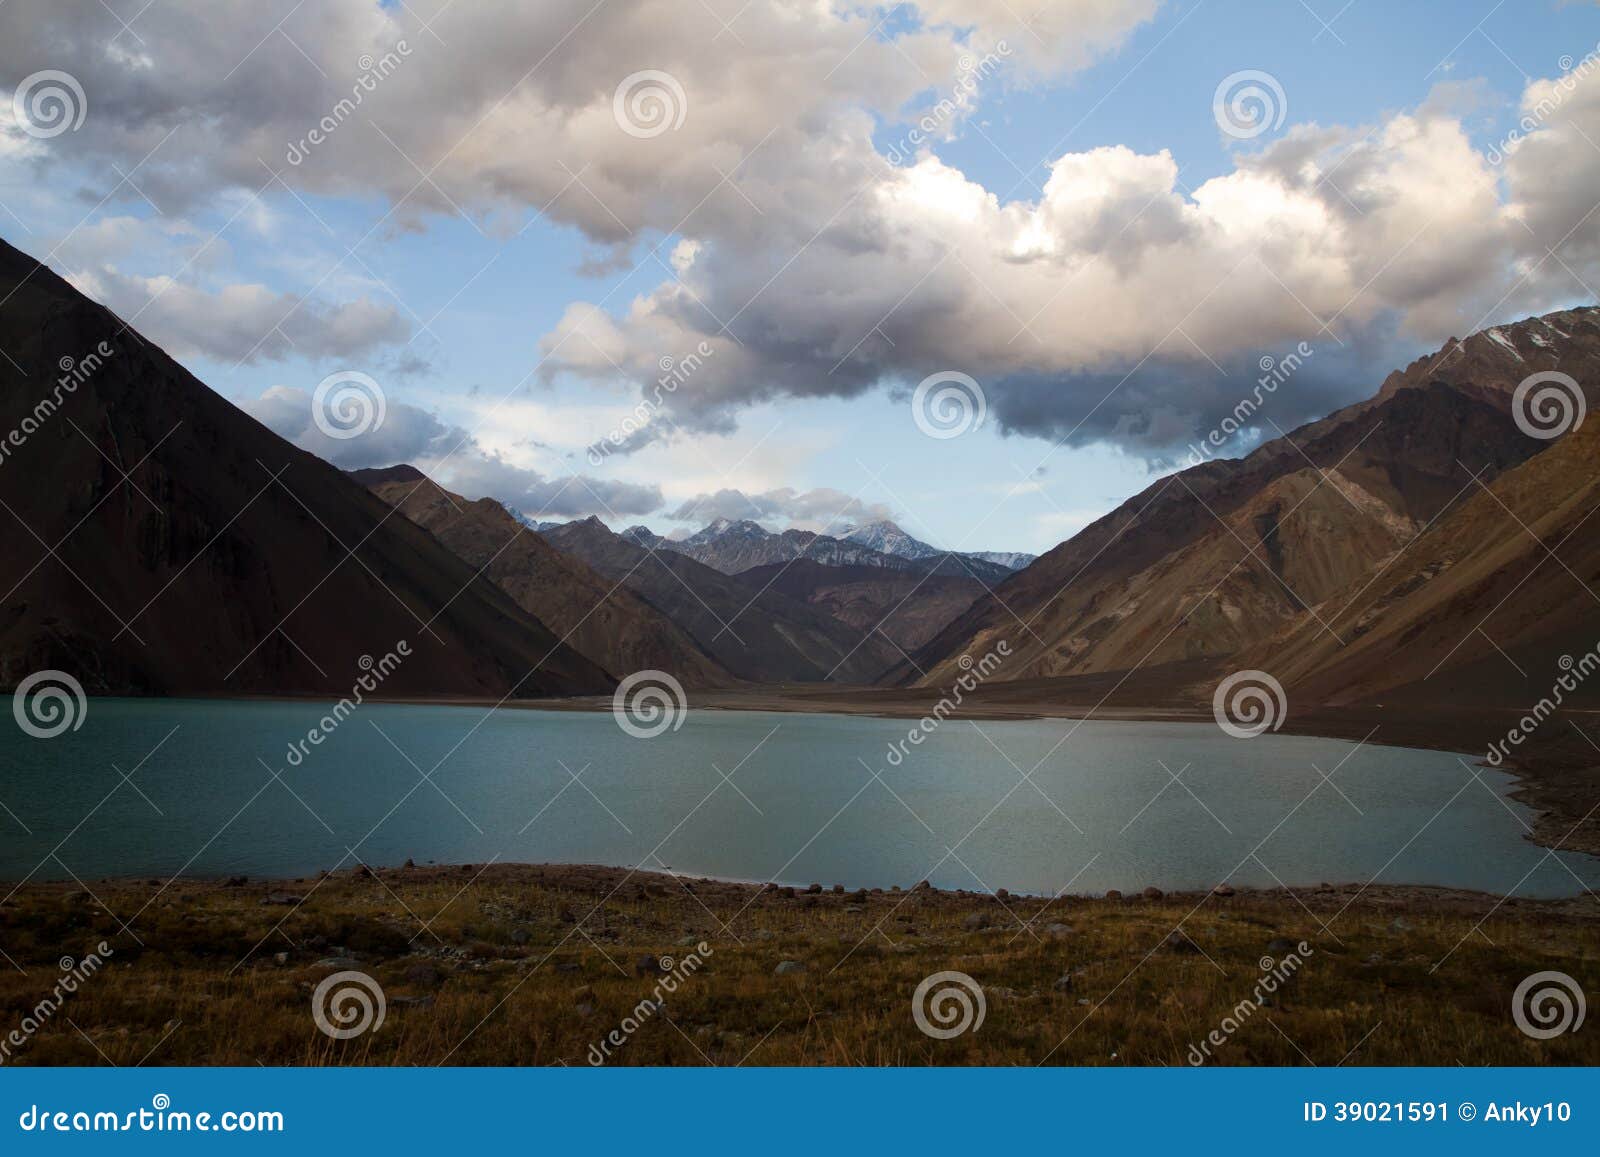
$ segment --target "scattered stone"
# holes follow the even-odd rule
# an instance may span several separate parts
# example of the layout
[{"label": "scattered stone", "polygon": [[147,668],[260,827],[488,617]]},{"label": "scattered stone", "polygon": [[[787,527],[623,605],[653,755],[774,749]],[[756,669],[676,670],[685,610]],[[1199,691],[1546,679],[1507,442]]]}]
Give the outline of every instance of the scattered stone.
[{"label": "scattered stone", "polygon": [[314,963],[314,967],[331,969],[340,971],[355,969],[359,967],[360,962],[353,957],[345,955],[335,955],[320,959]]},{"label": "scattered stone", "polygon": [[243,887],[248,883],[248,877],[244,876],[235,876],[229,878],[226,882],[226,887],[232,888]]},{"label": "scattered stone", "polygon": [[1061,975],[1052,985],[1054,990],[1063,992],[1070,991],[1073,986],[1073,978],[1071,973]]},{"label": "scattered stone", "polygon": [[298,904],[302,901],[302,897],[296,894],[284,892],[271,892],[262,898],[260,904],[266,906],[292,906]]},{"label": "scattered stone", "polygon": [[1055,939],[1064,939],[1071,933],[1071,928],[1067,925],[1060,923],[1052,923],[1047,925],[1045,931],[1047,935]]},{"label": "scattered stone", "polygon": [[1403,934],[1411,931],[1415,928],[1411,923],[1402,916],[1397,916],[1387,927],[1387,931],[1391,934]]},{"label": "scattered stone", "polygon": [[1151,901],[1158,901],[1164,899],[1165,893],[1160,889],[1154,886],[1149,886],[1144,889],[1142,894],[1144,899]]},{"label": "scattered stone", "polygon": [[679,939],[676,943],[676,947],[691,947],[698,944],[698,939],[695,935],[691,934]]},{"label": "scattered stone", "polygon": [[525,944],[529,941],[530,936],[526,929],[521,928],[517,928],[512,930],[509,937],[512,943],[519,945]]},{"label": "scattered stone", "polygon": [[850,904],[845,906],[844,911],[848,914],[860,914],[865,910],[860,904]]},{"label": "scattered stone", "polygon": [[750,934],[753,940],[765,942],[775,939],[775,933],[767,929],[759,929]]},{"label": "scattered stone", "polygon": [[1123,899],[1123,895],[1120,890],[1114,889],[1108,889],[1104,895],[1104,899],[1109,902],[1119,902]]},{"label": "scattered stone", "polygon": [[992,922],[988,913],[976,912],[966,916],[963,921],[963,927],[969,931],[974,931],[989,928]]},{"label": "scattered stone", "polygon": [[1284,937],[1278,937],[1271,940],[1267,946],[1267,952],[1274,954],[1282,954],[1296,951],[1297,947],[1296,942]]},{"label": "scattered stone", "polygon": [[636,975],[641,976],[656,976],[662,971],[660,960],[654,955],[644,955],[637,959],[634,966]]},{"label": "scattered stone", "polygon": [[432,994],[417,996],[401,996],[390,998],[387,1003],[392,1007],[405,1007],[423,1009],[427,1009],[433,1006],[435,999]]},{"label": "scattered stone", "polygon": [[1010,894],[1008,890],[1004,888],[1000,888],[995,894],[997,898],[1003,901],[1010,898]]},{"label": "scattered stone", "polygon": [[354,877],[358,879],[367,879],[372,877],[371,870],[364,865],[358,865],[353,872]]},{"label": "scattered stone", "polygon": [[795,887],[785,887],[779,890],[779,894],[785,898],[792,899],[797,895]]},{"label": "scattered stone", "polygon": [[1220,883],[1213,889],[1212,894],[1221,898],[1233,897],[1236,893],[1235,889],[1230,885],[1226,883]]},{"label": "scattered stone", "polygon": [[779,963],[774,970],[774,974],[780,976],[804,973],[807,967],[803,962],[787,960]]},{"label": "scattered stone", "polygon": [[406,869],[414,869],[416,866],[413,859],[408,857],[403,866]]},{"label": "scattered stone", "polygon": [[924,879],[911,890],[915,892],[921,892],[932,891],[933,887],[929,881]]},{"label": "scattered stone", "polygon": [[818,894],[822,893],[823,889],[821,885],[816,883],[813,883],[807,887],[806,892],[809,894]]},{"label": "scattered stone", "polygon": [[280,966],[288,965],[289,954],[285,951],[280,951],[275,953],[273,957],[274,963]]}]

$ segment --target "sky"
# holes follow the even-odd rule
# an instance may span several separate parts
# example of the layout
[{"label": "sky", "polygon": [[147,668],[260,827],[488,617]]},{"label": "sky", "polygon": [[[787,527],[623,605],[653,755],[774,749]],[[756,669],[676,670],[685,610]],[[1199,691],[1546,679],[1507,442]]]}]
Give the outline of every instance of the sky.
[{"label": "sky", "polygon": [[[583,517],[680,533],[721,516],[831,531],[882,516],[947,549],[1045,551],[1198,453],[1230,457],[1375,391],[1388,371],[1484,326],[1596,300],[1600,253],[1600,8],[1586,0],[1249,3],[1209,0],[925,0],[890,6],[816,0],[394,0],[11,0],[0,7],[0,234],[121,314],[211,387],[296,443],[346,468],[412,462],[468,497],[491,495],[541,520]],[[1229,415],[1252,393],[1266,401],[1238,430]]]}]

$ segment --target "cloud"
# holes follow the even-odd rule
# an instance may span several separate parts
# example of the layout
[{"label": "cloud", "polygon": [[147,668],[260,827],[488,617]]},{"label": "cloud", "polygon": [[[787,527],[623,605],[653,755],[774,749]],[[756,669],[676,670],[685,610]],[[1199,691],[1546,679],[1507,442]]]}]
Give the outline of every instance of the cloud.
[{"label": "cloud", "polygon": [[385,399],[382,422],[355,437],[341,439],[329,435],[316,421],[313,394],[301,388],[278,386],[240,404],[243,409],[285,439],[345,470],[408,463],[418,467],[445,487],[474,499],[487,495],[537,518],[554,519],[588,516],[617,517],[645,515],[659,509],[663,501],[659,487],[574,475],[553,479],[484,449],[471,434],[412,404]]},{"label": "cloud", "polygon": [[[25,75],[42,58],[81,77],[90,103],[84,127],[31,150],[25,163],[99,171],[144,161],[139,181],[162,206],[268,184],[263,158],[296,193],[386,198],[389,228],[424,228],[431,215],[468,214],[493,229],[517,230],[534,214],[577,229],[592,243],[592,268],[660,270],[660,283],[628,301],[573,302],[542,340],[543,377],[630,382],[648,397],[662,362],[711,343],[716,355],[661,403],[659,417],[691,433],[728,432],[750,406],[786,397],[853,396],[871,389],[907,390],[929,373],[958,369],[979,378],[1001,431],[1123,445],[1156,455],[1202,433],[1253,380],[1251,362],[1307,339],[1330,351],[1274,401],[1295,418],[1368,392],[1398,346],[1437,343],[1501,315],[1568,304],[1600,276],[1600,220],[1587,202],[1600,177],[1600,79],[1531,82],[1522,101],[1533,128],[1500,166],[1468,134],[1472,92],[1457,84],[1368,126],[1290,126],[1273,143],[1234,147],[1229,169],[1190,190],[1172,152],[1108,146],[1054,156],[1043,184],[992,189],[926,151],[893,166],[874,142],[953,99],[956,127],[1000,85],[1047,83],[1116,49],[1155,13],[1155,0],[1057,0],[1021,23],[1014,0],[918,0],[894,22],[864,3],[796,4],[776,0],[488,2],[448,6],[428,32],[408,7],[349,1],[296,11],[246,0],[171,0],[138,17],[139,49],[106,53],[116,23],[97,0],[9,6],[0,75]],[[347,349],[395,323],[357,305],[324,308],[318,329]],[[215,329],[239,345],[232,314],[269,314],[276,304],[247,288],[212,327],[161,319],[196,347]],[[956,100],[963,61],[1005,40],[1007,65]],[[616,98],[627,76],[667,75],[638,107]],[[358,61],[393,61],[364,87]],[[530,69],[528,45],[553,46]]]},{"label": "cloud", "polygon": [[695,496],[664,515],[667,519],[707,523],[717,518],[743,519],[835,534],[859,523],[894,518],[893,510],[885,504],[864,502],[837,489],[824,487],[801,491],[786,487],[752,494],[728,488]]},{"label": "cloud", "polygon": [[412,329],[395,308],[366,299],[332,305],[302,300],[298,295],[274,292],[259,284],[230,284],[213,293],[164,276],[148,278],[121,274],[107,267],[68,276],[75,286],[121,315],[177,358],[200,356],[233,363],[280,361],[295,356],[319,359],[356,357],[407,340]]}]

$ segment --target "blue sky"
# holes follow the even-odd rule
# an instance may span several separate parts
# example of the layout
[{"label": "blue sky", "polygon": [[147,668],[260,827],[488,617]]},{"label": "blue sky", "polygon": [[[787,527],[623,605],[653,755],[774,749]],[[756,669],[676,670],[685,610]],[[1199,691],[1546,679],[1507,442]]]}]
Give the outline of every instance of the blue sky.
[{"label": "blue sky", "polygon": [[[1587,96],[1540,122],[1546,147],[1476,172],[1496,188],[1411,244],[1406,214],[1433,197],[1395,175],[1421,170],[1395,118],[1440,117],[1482,153],[1507,133],[1530,86],[1572,70],[1600,41],[1593,3],[1138,2],[1023,28],[1003,5],[957,0],[878,10],[826,34],[828,46],[871,38],[838,72],[763,70],[796,97],[748,90],[748,124],[730,71],[766,28],[806,7],[775,3],[661,46],[659,67],[683,82],[685,125],[634,145],[607,119],[614,81],[653,64],[647,22],[705,19],[639,0],[604,30],[577,5],[566,23],[506,37],[508,105],[472,96],[465,46],[510,15],[423,6],[338,5],[349,19],[320,19],[268,4],[204,23],[216,60],[242,63],[192,80],[197,98],[177,101],[181,17],[114,4],[127,29],[97,4],[13,0],[0,14],[0,96],[45,68],[68,71],[86,94],[85,127],[46,138],[0,123],[0,234],[128,315],[212,387],[342,465],[383,464],[388,454],[426,445],[444,482],[560,518],[586,513],[666,531],[730,513],[818,527],[886,514],[937,546],[1044,551],[1151,482],[1248,387],[1258,363],[1308,340],[1318,355],[1273,397],[1262,417],[1287,427],[1374,392],[1385,371],[1477,325],[1593,299],[1591,227],[1565,203],[1522,208],[1546,158],[1586,137]],[[1301,207],[1282,219],[1309,220],[1288,264],[1255,277],[1226,316],[1230,285],[1196,287],[1215,267],[1184,230],[1215,237],[1247,227],[1255,191],[1196,225],[1193,193],[1259,163],[1292,176],[1296,139],[1326,167],[1379,174],[1337,192],[1363,219],[1336,237]],[[882,85],[853,69],[913,57],[925,76],[954,49],[975,56],[1004,43],[1011,52],[928,154],[949,180],[884,178],[846,210],[790,195],[830,169],[805,154],[841,138],[884,149],[949,83]],[[616,427],[650,391],[649,366],[683,356],[700,328],[728,340],[683,294],[724,320],[752,283],[760,301],[727,326],[735,341],[655,415],[653,442],[591,464],[584,449]],[[282,152],[304,111],[264,108],[259,92],[305,88],[306,109],[329,108],[358,75],[351,48],[404,37],[411,53],[303,168]],[[288,413],[331,372],[368,373],[387,402],[386,431],[331,444]],[[961,437],[930,439],[912,418],[911,387],[935,368],[969,374],[985,393],[987,420]],[[1212,99],[1224,76],[1265,71],[1282,86],[1283,125],[1244,141],[1219,130]],[[1131,190],[1087,226],[1043,213],[1024,226],[1006,213],[1046,202],[1050,165],[1067,153],[1093,158],[1057,184],[1070,204],[1101,182]],[[1117,271],[1072,309],[1076,287],[1019,342],[1005,328],[1090,256]],[[581,302],[620,323],[602,363],[571,360],[556,336]],[[1159,174],[1126,170],[1166,152],[1175,170],[1161,234],[1142,237]],[[895,259],[948,229],[974,223],[939,265]],[[1374,297],[1322,324],[1349,295],[1323,283],[1373,270]],[[567,55],[604,67],[603,83],[546,81]],[[1441,194],[1462,157],[1441,145],[1426,154]],[[1452,268],[1449,246],[1505,232],[1510,237]],[[1567,174],[1575,206],[1600,147]],[[1239,453],[1277,430],[1265,424],[1224,451]],[[429,146],[484,122],[456,152]],[[1395,280],[1413,263],[1429,271],[1423,289]],[[681,244],[699,243],[702,255],[673,275]],[[1251,332],[1274,280],[1286,294]],[[796,263],[794,244],[816,225],[822,238]],[[1017,246],[1049,230],[1046,260]],[[994,199],[991,208],[958,206],[974,188]],[[1525,276],[1554,237],[1559,258]],[[1317,268],[1323,228],[1337,257]],[[668,228],[709,188],[685,229]],[[1195,254],[1153,270],[1180,243]],[[1111,319],[1072,327],[1087,308]],[[1390,211],[1396,224],[1355,236]],[[1280,241],[1279,224],[1250,243]]]}]

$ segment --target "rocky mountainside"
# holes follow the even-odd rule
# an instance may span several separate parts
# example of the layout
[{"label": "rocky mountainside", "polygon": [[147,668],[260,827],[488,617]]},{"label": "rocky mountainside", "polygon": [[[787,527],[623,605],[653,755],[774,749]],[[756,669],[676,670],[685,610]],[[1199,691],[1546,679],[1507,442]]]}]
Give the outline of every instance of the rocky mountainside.
[{"label": "rocky mountainside", "polygon": [[113,315],[20,252],[0,242],[0,430],[10,431],[0,463],[0,506],[9,529],[0,568],[0,684],[11,686],[42,668],[65,671],[91,692],[345,695],[374,662],[405,641],[410,651],[381,685],[384,694],[473,696],[590,694],[609,691],[614,681],[433,538],[335,468],[289,444],[220,397]]},{"label": "rocky mountainside", "polygon": [[802,559],[833,567],[871,567],[973,579],[991,587],[1012,575],[1014,568],[978,555],[943,552],[909,537],[889,522],[871,524],[878,529],[867,533],[868,538],[895,546],[902,554],[885,551],[861,541],[794,529],[773,533],[753,521],[719,518],[698,532],[680,541],[657,537],[641,526],[623,532],[636,542],[683,553],[726,574],[740,574],[748,570]]},{"label": "rocky mountainside", "polygon": [[868,636],[818,609],[741,576],[729,576],[679,552],[647,549],[612,532],[592,517],[545,532],[545,537],[562,553],[579,558],[611,582],[621,582],[676,623],[724,668],[739,678],[754,682],[873,682],[901,656],[882,636]]},{"label": "rocky mountainside", "polygon": [[[1315,609],[1329,631],[1309,616],[1239,656],[1240,665],[1262,667],[1312,702],[1524,707],[1545,696],[1581,659],[1600,644],[1600,523],[1600,423],[1591,418],[1530,460],[1482,487],[1474,485],[1429,529],[1367,576],[1332,595]],[[1568,705],[1600,706],[1600,679],[1582,680],[1562,697]]]},{"label": "rocky mountainside", "polygon": [[470,500],[448,492],[413,469],[410,477],[395,477],[395,472],[381,472],[383,479],[369,485],[375,494],[431,533],[449,549],[493,580],[523,608],[560,635],[568,644],[619,678],[643,669],[668,671],[687,686],[725,686],[739,682],[664,614],[618,581],[604,578],[579,559],[565,555],[493,499]]},{"label": "rocky mountainside", "polygon": [[771,564],[743,572],[740,577],[814,607],[864,633],[879,633],[907,654],[923,645],[985,593],[985,586],[974,578],[877,567],[825,565],[807,558],[790,562]]},{"label": "rocky mountainside", "polygon": [[890,680],[940,684],[954,676],[960,654],[982,650],[1005,637],[1016,650],[1007,678],[1046,678],[1151,668],[1172,663],[1219,664],[1285,632],[1321,635],[1322,646],[1343,649],[1350,625],[1329,622],[1325,604],[1378,574],[1416,538],[1433,534],[1442,515],[1551,445],[1520,430],[1512,414],[1513,391],[1529,374],[1558,368],[1581,382],[1600,383],[1600,312],[1590,307],[1478,333],[1389,376],[1375,397],[1266,443],[1244,459],[1205,462],[1163,479],[983,597],[914,657],[926,676],[907,663]]}]

